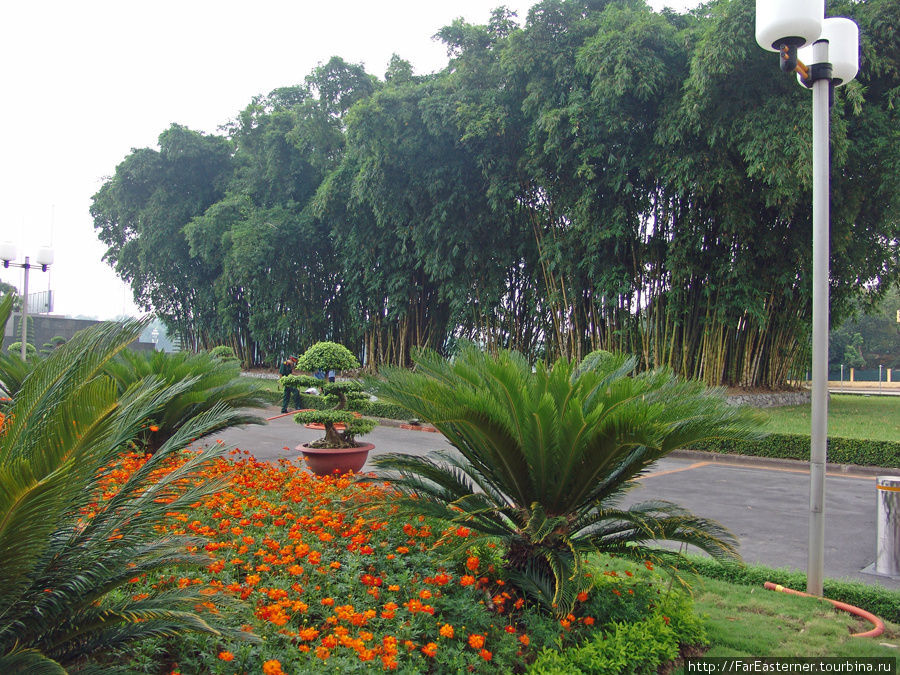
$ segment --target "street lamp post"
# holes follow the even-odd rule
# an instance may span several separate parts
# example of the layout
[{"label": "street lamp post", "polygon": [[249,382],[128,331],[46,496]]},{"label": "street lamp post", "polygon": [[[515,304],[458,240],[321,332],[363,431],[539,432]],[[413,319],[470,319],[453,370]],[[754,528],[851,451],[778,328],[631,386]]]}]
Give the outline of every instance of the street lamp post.
[{"label": "street lamp post", "polygon": [[[4,268],[14,267],[23,269],[24,273],[21,327],[21,358],[24,362],[27,358],[27,332],[29,272],[32,265],[30,257],[26,256],[23,263],[11,262],[16,259],[17,253],[15,245],[3,242],[0,246],[0,257]],[[40,247],[36,259],[36,266],[40,267],[45,273],[54,260],[54,254],[52,249],[48,247]]]},{"label": "street lamp post", "polygon": [[829,170],[829,114],[832,89],[854,79],[858,69],[858,29],[855,23],[845,18],[825,18],[825,0],[756,0],[756,40],[763,49],[779,53],[782,71],[796,73],[801,85],[812,89],[813,119],[813,268],[812,371],[809,545],[807,579],[807,592],[819,596],[823,594],[824,560],[824,496],[827,441],[827,379],[829,308]]}]

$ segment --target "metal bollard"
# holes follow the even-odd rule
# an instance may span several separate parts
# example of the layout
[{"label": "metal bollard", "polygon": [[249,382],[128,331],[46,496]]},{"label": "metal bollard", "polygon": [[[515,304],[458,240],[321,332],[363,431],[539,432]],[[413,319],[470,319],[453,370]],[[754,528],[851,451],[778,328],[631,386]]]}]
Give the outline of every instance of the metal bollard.
[{"label": "metal bollard", "polygon": [[893,576],[900,576],[900,476],[878,476],[876,480],[877,509],[876,558],[874,568],[874,574]]}]

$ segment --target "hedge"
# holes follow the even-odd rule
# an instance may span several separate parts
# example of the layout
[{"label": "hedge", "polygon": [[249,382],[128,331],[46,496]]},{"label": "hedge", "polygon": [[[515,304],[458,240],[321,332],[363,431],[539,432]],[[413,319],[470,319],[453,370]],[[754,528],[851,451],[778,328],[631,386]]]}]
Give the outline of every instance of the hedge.
[{"label": "hedge", "polygon": [[[689,449],[701,450],[723,454],[735,454],[809,461],[810,437],[805,435],[783,434],[772,434],[760,440],[754,441],[724,440],[714,440],[692,445]],[[900,466],[900,442],[882,441],[847,438],[828,438],[827,458],[829,462],[848,464],[877,466],[895,468]]]},{"label": "hedge", "polygon": [[354,405],[354,409],[369,416],[408,421],[414,418],[413,414],[408,410],[399,406],[379,401],[362,401]]},{"label": "hedge", "polygon": [[[782,568],[777,570],[760,565],[744,565],[733,563],[720,563],[709,558],[691,555],[689,559],[694,572],[701,576],[747,586],[762,587],[767,580],[795,590],[805,591],[807,582],[806,573]],[[893,590],[854,581],[825,579],[823,583],[823,592],[825,597],[847,603],[866,610],[881,618],[900,624],[900,590]]]}]

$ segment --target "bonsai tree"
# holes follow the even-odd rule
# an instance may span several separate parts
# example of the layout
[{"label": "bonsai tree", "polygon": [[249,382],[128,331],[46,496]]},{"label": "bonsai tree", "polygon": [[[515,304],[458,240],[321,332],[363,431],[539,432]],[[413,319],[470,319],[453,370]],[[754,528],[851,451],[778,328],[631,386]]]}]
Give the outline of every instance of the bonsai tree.
[{"label": "bonsai tree", "polygon": [[516,587],[558,615],[566,616],[580,590],[582,561],[589,553],[602,552],[662,562],[678,554],[653,547],[658,540],[691,544],[719,559],[737,558],[735,537],[719,524],[694,515],[672,503],[655,500],[621,508],[618,499],[652,463],[672,451],[710,438],[753,438],[757,421],[751,412],[728,405],[720,390],[708,389],[700,382],[680,380],[665,369],[634,374],[636,359],[605,353],[592,354],[580,364],[561,358],[549,366],[539,362],[535,369],[520,353],[503,351],[494,357],[469,344],[450,362],[430,350],[414,353],[415,371],[392,367],[382,371],[383,379],[372,379],[366,388],[384,400],[404,407],[435,426],[459,452],[424,455],[386,454],[373,459],[381,477],[391,482],[400,494],[391,504],[470,528],[477,536],[466,541],[472,547],[478,536],[503,543],[506,576]]},{"label": "bonsai tree", "polygon": [[298,360],[296,367],[300,370],[311,372],[321,370],[326,373],[330,370],[340,371],[359,368],[360,364],[357,358],[344,346],[335,342],[321,341],[311,346]]},{"label": "bonsai tree", "polygon": [[[281,378],[282,385],[322,388],[325,395],[325,402],[335,407],[327,409],[304,411],[297,413],[294,418],[298,424],[318,423],[324,426],[325,434],[323,438],[307,445],[312,448],[331,448],[335,449],[358,447],[354,437],[370,432],[377,424],[374,420],[367,419],[347,410],[349,401],[360,400],[366,398],[359,384],[352,382],[324,382],[312,376],[291,376]],[[299,359],[296,367],[301,370],[313,372],[320,370],[326,372],[330,370],[341,371],[360,367],[359,360],[345,347],[337,343],[324,341],[313,344]]]},{"label": "bonsai tree", "polygon": [[[327,448],[336,449],[351,448],[359,446],[354,437],[373,431],[377,423],[373,420],[361,417],[350,411],[335,409],[327,409],[325,410],[313,410],[298,412],[294,418],[297,423],[302,424],[318,423],[323,425],[325,430],[325,436],[307,445],[312,448]],[[338,429],[337,424],[342,425],[343,429]]]}]

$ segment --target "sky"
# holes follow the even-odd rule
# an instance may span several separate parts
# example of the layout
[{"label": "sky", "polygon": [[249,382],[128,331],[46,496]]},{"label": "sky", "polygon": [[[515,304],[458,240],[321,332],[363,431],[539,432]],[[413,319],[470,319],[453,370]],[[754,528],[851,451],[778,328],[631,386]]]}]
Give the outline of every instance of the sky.
[{"label": "sky", "polygon": [[[157,136],[174,122],[205,133],[216,133],[257,95],[298,83],[314,68],[336,54],[349,62],[364,64],[368,72],[382,77],[393,52],[411,62],[417,75],[437,71],[447,65],[446,51],[432,36],[458,16],[477,24],[487,23],[492,8],[503,3],[524,22],[532,0],[455,0],[445,3],[432,0],[345,0],[341,2],[197,0],[47,0],[40,2],[9,0],[0,7],[0,88],[5,102],[0,111],[3,142],[0,148],[0,241],[17,245],[19,263],[45,245],[52,245],[56,260],[46,273],[33,268],[29,277],[29,292],[55,291],[55,314],[105,319],[143,313],[133,304],[130,290],[102,260],[106,247],[96,238],[89,210],[92,196],[133,148],[156,147]],[[679,11],[698,4],[697,0],[653,0],[649,4],[657,10],[666,4]],[[0,279],[21,289],[22,270],[0,268]]]}]

